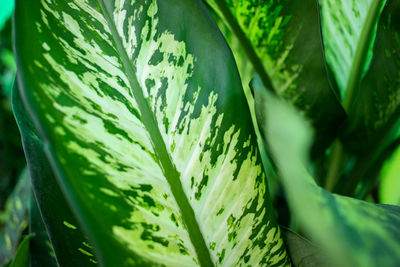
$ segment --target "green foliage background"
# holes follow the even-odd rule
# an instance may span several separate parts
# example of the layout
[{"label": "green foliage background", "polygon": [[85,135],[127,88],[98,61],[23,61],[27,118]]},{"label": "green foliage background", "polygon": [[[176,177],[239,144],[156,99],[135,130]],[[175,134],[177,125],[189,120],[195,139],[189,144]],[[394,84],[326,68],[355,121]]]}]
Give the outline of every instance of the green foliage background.
[{"label": "green foliage background", "polygon": [[[287,107],[273,96],[266,94],[266,82],[277,89],[284,85],[286,77],[273,74],[268,70],[278,62],[279,49],[288,43],[295,46],[294,51],[303,55],[309,46],[315,43],[312,39],[291,43],[277,34],[267,46],[259,40],[267,38],[255,29],[249,32],[245,30],[254,13],[239,12],[243,9],[255,11],[248,6],[248,2],[236,5],[227,1],[226,9],[221,8],[221,1],[209,1],[208,7],[234,54],[241,76],[244,89],[249,101],[254,121],[253,99],[248,85],[252,79],[258,107],[262,114],[259,118],[260,131],[265,143],[272,142],[267,148],[269,155],[263,154],[272,201],[279,224],[310,239],[322,246],[352,259],[344,261],[342,265],[362,263],[368,264],[373,260],[390,265],[399,245],[394,239],[398,237],[396,230],[394,236],[385,236],[399,220],[398,210],[390,206],[375,206],[379,204],[400,205],[400,149],[398,142],[398,127],[390,125],[390,136],[382,140],[376,150],[365,152],[355,140],[359,138],[372,146],[382,135],[369,135],[365,129],[372,125],[358,118],[359,114],[370,114],[372,119],[373,109],[364,109],[365,103],[357,104],[355,109],[348,112],[355,123],[341,137],[345,149],[336,143],[329,148],[332,140],[338,136],[337,129],[345,114],[333,99],[335,95],[329,90],[333,79],[337,78],[339,82],[336,93],[343,98],[346,94],[346,84],[352,63],[342,61],[344,70],[335,59],[333,50],[342,49],[343,54],[350,53],[340,45],[350,40],[339,39],[325,45],[327,59],[331,69],[330,76],[322,76],[325,71],[325,60],[321,49],[320,53],[312,53],[313,58],[321,68],[310,78],[311,69],[304,74],[308,79],[301,80],[296,87],[286,91],[283,97],[298,108]],[[37,255],[30,259],[38,264],[48,260],[48,266],[57,266],[54,250],[64,253],[66,263],[58,261],[61,265],[71,263],[70,259],[74,259],[75,263],[98,264],[95,255],[83,230],[78,226],[77,231],[60,234],[66,226],[74,227],[80,224],[63,195],[52,173],[43,173],[43,179],[28,174],[20,135],[12,109],[12,92],[17,70],[13,54],[11,16],[14,1],[1,1],[0,6],[0,214],[0,263],[7,263],[11,266],[26,266],[26,254],[30,251]],[[285,236],[289,252],[295,265],[318,263],[322,267],[326,258],[320,248],[300,239],[289,230]],[[326,186],[326,179],[319,174],[328,168],[324,162],[336,152],[345,154],[346,161],[339,164],[342,170],[331,177],[336,183]],[[239,41],[234,37],[235,26],[242,30],[258,57],[264,65],[250,64]],[[30,179],[51,189],[53,193],[42,199],[34,199],[31,195]],[[44,154],[36,154],[36,148],[43,150],[43,143],[32,141],[33,147],[25,147],[27,156],[35,159],[38,166],[48,163]],[[369,64],[374,64],[372,52],[374,42],[365,44],[369,50],[365,64],[358,75],[373,80],[375,75],[367,72]],[[319,31],[317,17],[310,16],[307,20],[310,26],[299,34],[305,36]],[[311,87],[308,81],[316,82],[328,92],[317,91],[301,95],[294,89]],[[333,40],[341,31],[323,24],[321,30],[328,40]],[[307,123],[292,112],[304,114],[316,129],[316,141],[312,142]],[[295,18],[306,9],[310,10],[303,2],[286,11]],[[279,14],[275,12],[263,26],[272,31]],[[365,162],[374,164],[358,173],[346,171]],[[63,216],[68,219],[62,229],[50,219]],[[235,14],[238,25],[230,24],[226,16],[230,9]],[[30,128],[24,116],[16,111],[20,126]],[[372,92],[366,92],[360,97],[370,103],[381,98],[369,98]],[[320,15],[328,17],[324,12],[329,8],[334,8],[322,0],[320,6],[323,10]],[[339,229],[338,234],[326,233],[321,225]],[[47,208],[49,214],[40,214],[36,201]],[[70,242],[66,244],[55,239],[50,242],[48,235],[64,240],[68,234]],[[373,256],[374,252],[384,249],[389,252],[378,257]],[[63,212],[50,205],[53,201],[61,204]],[[73,249],[83,244],[88,244],[79,254]],[[297,21],[284,20],[281,24],[293,26]],[[304,62],[291,62],[293,70]],[[286,129],[280,122],[290,123],[294,127]],[[364,216],[372,219],[361,222],[355,220]],[[324,216],[316,211],[325,206]],[[286,136],[292,143],[286,144],[282,136]],[[379,37],[379,28],[374,28],[373,33]],[[330,192],[353,197],[351,200]],[[366,236],[365,233],[377,233],[376,236]],[[376,248],[382,240],[388,241]],[[274,118],[265,114],[278,114]],[[359,254],[350,254],[359,249]],[[307,211],[300,212],[307,205]],[[253,79],[255,72],[259,78]],[[348,111],[347,103],[343,110]],[[15,254],[17,260],[11,261]],[[336,213],[330,211],[333,206]],[[347,222],[335,223],[343,220]]]}]

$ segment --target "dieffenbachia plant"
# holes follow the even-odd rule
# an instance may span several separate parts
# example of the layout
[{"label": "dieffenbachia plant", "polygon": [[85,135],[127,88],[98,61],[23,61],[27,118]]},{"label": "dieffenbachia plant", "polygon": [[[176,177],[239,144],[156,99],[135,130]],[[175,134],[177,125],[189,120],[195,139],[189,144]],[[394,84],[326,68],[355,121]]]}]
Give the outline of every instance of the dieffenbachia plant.
[{"label": "dieffenbachia plant", "polygon": [[[321,27],[324,38],[325,54],[328,63],[338,84],[340,91],[340,97],[343,98],[348,90],[351,77],[357,69],[360,69],[364,75],[368,68],[372,58],[373,53],[372,49],[376,38],[377,19],[386,1],[363,0],[359,1],[325,0],[320,0],[319,3],[321,7]],[[356,64],[363,64],[365,68],[354,68]],[[362,60],[361,52],[365,58]]]},{"label": "dieffenbachia plant", "polygon": [[324,247],[331,258],[333,266],[396,266],[400,260],[400,230],[398,226],[400,222],[400,206],[377,205],[363,201],[333,194],[323,189],[317,185],[310,171],[309,153],[313,136],[313,132],[310,126],[295,108],[264,89],[259,79],[253,82],[256,93],[256,109],[261,128],[273,160],[276,165],[288,197],[288,201],[292,211],[297,217],[304,231],[308,233],[313,239]]},{"label": "dieffenbachia plant", "polygon": [[[67,226],[83,229],[94,249],[96,261],[103,266],[159,265],[182,266],[228,266],[251,265],[281,266],[289,263],[267,192],[266,181],[247,104],[233,57],[217,27],[199,0],[135,1],[76,0],[72,1],[39,0],[35,1],[17,1],[15,13],[15,47],[20,93],[37,131],[51,168],[64,194],[80,225],[72,225],[66,218]],[[45,205],[40,196],[43,187],[35,187],[38,205]],[[50,229],[57,229],[47,221],[50,241],[58,237]],[[39,207],[46,223],[46,216],[43,207]],[[57,246],[53,246],[57,256]]]},{"label": "dieffenbachia plant", "polygon": [[[384,160],[396,147],[399,142],[398,125],[400,110],[399,100],[400,88],[399,75],[398,71],[400,67],[400,23],[399,19],[400,5],[398,1],[355,1],[343,4],[338,1],[321,1],[322,27],[327,56],[327,60],[341,87],[343,105],[348,115],[348,119],[341,138],[342,146],[333,147],[332,158],[333,166],[340,166],[331,173],[337,173],[341,178],[339,184],[345,194],[354,195],[354,191],[360,191],[356,194],[364,195],[363,190],[356,190],[357,185],[360,181],[364,181],[364,188],[369,188],[376,182],[374,176],[377,176]],[[342,173],[345,168],[341,168],[346,160],[356,162],[350,164],[352,171],[348,174]],[[342,57],[346,58],[340,68],[336,66]],[[335,181],[333,174],[329,180]],[[357,6],[363,2],[363,7]],[[342,7],[338,13],[338,6]],[[332,185],[331,181],[326,184]]]},{"label": "dieffenbachia plant", "polygon": [[[398,108],[399,33],[399,1],[319,1],[320,10],[316,9],[317,1],[239,1],[209,0],[208,2],[241,41],[242,46],[235,57],[239,58],[244,49],[266,89],[274,91],[295,103],[303,112],[308,110],[281,91],[277,79],[288,73],[298,73],[297,79],[288,80],[295,90],[295,100],[303,99],[301,88],[315,96],[322,87],[313,87],[313,73],[318,74],[317,78],[330,80],[327,89],[334,90],[348,116],[344,125],[328,123],[330,116],[323,116],[324,123],[343,129],[337,132],[329,130],[335,139],[340,132],[347,153],[362,154],[345,164],[346,156],[343,152],[337,153],[336,144],[329,154],[333,159],[329,171],[345,173],[343,194],[351,194],[360,180],[366,175],[373,176],[386,155],[398,145],[399,139],[394,140],[392,135],[397,136]],[[331,254],[340,258],[340,264],[369,266],[392,265],[398,261],[398,233],[394,228],[399,219],[393,207],[376,207],[363,202],[339,197],[335,197],[319,188],[311,177],[311,172],[303,174],[302,160],[308,158],[310,137],[297,138],[301,133],[295,126],[298,122],[282,114],[283,110],[268,107],[268,101],[256,95],[262,128],[271,123],[270,132],[280,132],[272,136],[264,132],[271,155],[275,160],[289,200],[293,217],[298,217],[301,225],[313,238],[327,247]],[[321,17],[326,57],[333,79],[323,72],[324,63],[320,64],[317,71],[310,71],[308,63],[323,50],[313,49],[319,35],[318,12]],[[320,138],[321,130],[313,117],[323,114],[324,108],[318,107],[316,113],[306,114],[316,130],[316,139]],[[371,258],[376,243],[385,243],[379,257]],[[358,190],[362,196],[370,185],[370,181],[365,180]],[[245,64],[242,69],[239,60],[239,69],[248,77],[249,68]],[[295,66],[304,68],[290,68],[290,61],[306,62]],[[309,49],[301,53],[295,53],[303,45]],[[328,171],[327,188],[333,186]],[[323,106],[325,98],[320,97],[317,103]],[[282,129],[287,122],[292,130]],[[301,153],[295,150],[295,146],[302,146]],[[310,167],[314,173],[321,166]],[[296,43],[296,38],[304,38],[300,44]],[[231,41],[234,54],[237,46]],[[324,182],[324,177],[317,177],[317,181]],[[315,21],[302,27],[305,21]],[[328,205],[318,205],[325,201],[329,201]],[[363,221],[364,225],[357,225],[356,221]],[[328,108],[332,115],[336,110]],[[275,54],[280,60],[273,61]],[[339,162],[334,158],[339,154]],[[335,90],[336,81],[339,89]],[[310,207],[305,211],[304,206]]]},{"label": "dieffenbachia plant", "polygon": [[20,129],[24,149],[30,173],[30,179],[34,193],[31,201],[30,214],[30,233],[34,235],[30,243],[31,249],[31,266],[49,266],[77,266],[81,265],[90,266],[95,266],[97,262],[94,255],[92,247],[84,234],[63,193],[54,175],[44,151],[44,144],[35,128],[29,115],[23,105],[17,86],[14,86],[12,101],[14,113]]}]

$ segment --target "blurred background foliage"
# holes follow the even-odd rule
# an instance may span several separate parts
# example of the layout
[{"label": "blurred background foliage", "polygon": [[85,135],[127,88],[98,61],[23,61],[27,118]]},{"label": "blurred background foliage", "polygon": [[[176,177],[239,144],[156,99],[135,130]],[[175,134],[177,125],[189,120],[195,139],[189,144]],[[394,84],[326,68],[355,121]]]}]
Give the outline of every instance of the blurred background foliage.
[{"label": "blurred background foliage", "polygon": [[10,218],[9,214],[12,210],[11,199],[7,201],[17,184],[18,177],[26,164],[21,142],[20,135],[14,118],[11,106],[11,93],[16,74],[16,66],[12,50],[12,27],[11,19],[14,3],[13,1],[1,0],[0,3],[0,130],[0,211],[0,230],[4,229],[5,225]]}]

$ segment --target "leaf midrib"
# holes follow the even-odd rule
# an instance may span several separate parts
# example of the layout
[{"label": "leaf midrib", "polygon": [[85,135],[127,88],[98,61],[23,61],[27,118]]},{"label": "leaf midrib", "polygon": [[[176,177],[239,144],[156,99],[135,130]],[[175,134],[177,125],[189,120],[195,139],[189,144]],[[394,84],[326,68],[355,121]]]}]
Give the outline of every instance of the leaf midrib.
[{"label": "leaf midrib", "polygon": [[130,88],[138,105],[140,113],[142,117],[142,121],[150,136],[152,145],[159,161],[159,164],[166,179],[171,189],[173,195],[179,207],[191,241],[196,252],[198,261],[201,266],[214,266],[207,246],[195,216],[194,211],[184,191],[180,179],[180,175],[172,161],[165,144],[155,118],[154,114],[145,98],[141,87],[137,79],[135,70],[122,44],[122,41],[117,31],[115,23],[111,16],[108,12],[104,0],[97,0],[110,29],[118,53],[129,82]]},{"label": "leaf midrib", "polygon": [[356,49],[354,60],[350,69],[350,73],[345,92],[345,96],[343,100],[343,106],[347,113],[350,109],[357,95],[357,89],[360,84],[362,78],[363,68],[367,59],[368,49],[369,51],[369,46],[373,38],[373,29],[378,22],[379,16],[383,6],[386,2],[386,0],[373,0],[373,1],[367,15],[364,26],[361,33]]}]

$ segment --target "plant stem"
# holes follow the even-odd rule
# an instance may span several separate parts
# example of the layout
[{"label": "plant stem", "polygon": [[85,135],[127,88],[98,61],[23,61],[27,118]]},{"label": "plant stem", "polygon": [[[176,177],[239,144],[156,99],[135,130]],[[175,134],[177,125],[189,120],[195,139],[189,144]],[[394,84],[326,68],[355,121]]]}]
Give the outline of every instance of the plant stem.
[{"label": "plant stem", "polygon": [[266,89],[276,93],[273,85],[270,78],[267,73],[261,61],[254,50],[252,45],[246,36],[238,23],[227,6],[224,0],[214,0],[220,10],[232,31],[238,39],[246,54],[253,66],[255,70],[258,74],[263,84]]},{"label": "plant stem", "polygon": [[329,164],[326,177],[325,186],[324,186],[326,190],[331,191],[333,190],[339,177],[340,171],[342,169],[343,159],[343,149],[342,145],[339,140],[337,140],[333,143],[332,148],[332,152],[331,152]]},{"label": "plant stem", "polygon": [[[368,52],[373,36],[374,31],[373,30],[378,20],[382,8],[386,1],[387,0],[374,0],[372,3],[367,15],[363,29],[362,29],[355,53],[355,56],[351,67],[349,79],[347,83],[345,96],[343,100],[343,106],[346,112],[348,113],[357,95],[357,93],[362,77],[362,75]],[[344,160],[343,158],[345,154],[341,142],[337,140],[333,145],[328,168],[325,188],[330,191],[333,189],[340,175],[340,174]]]}]

